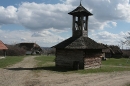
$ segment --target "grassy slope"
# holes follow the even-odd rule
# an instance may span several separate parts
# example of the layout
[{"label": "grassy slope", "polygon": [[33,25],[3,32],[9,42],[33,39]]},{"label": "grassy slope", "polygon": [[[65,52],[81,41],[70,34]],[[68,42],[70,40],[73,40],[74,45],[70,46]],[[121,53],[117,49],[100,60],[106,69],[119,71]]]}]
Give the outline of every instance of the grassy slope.
[{"label": "grassy slope", "polygon": [[0,68],[4,68],[4,67],[15,64],[23,60],[24,56],[7,56],[6,58],[2,59],[0,59]]},{"label": "grassy slope", "polygon": [[122,59],[116,59],[112,58],[107,60],[108,61],[102,61],[102,65],[101,68],[94,69],[80,70],[76,71],[78,70],[75,71],[66,69],[62,68],[64,69],[60,68],[59,70],[59,68],[55,68],[55,62],[54,61],[55,57],[53,56],[42,56],[35,58],[39,61],[38,65],[39,67],[43,67],[43,69],[51,71],[62,72],[69,72],[80,73],[84,73],[82,74],[87,73],[95,73],[104,72],[108,72],[123,71],[130,71],[130,59],[120,58]]}]

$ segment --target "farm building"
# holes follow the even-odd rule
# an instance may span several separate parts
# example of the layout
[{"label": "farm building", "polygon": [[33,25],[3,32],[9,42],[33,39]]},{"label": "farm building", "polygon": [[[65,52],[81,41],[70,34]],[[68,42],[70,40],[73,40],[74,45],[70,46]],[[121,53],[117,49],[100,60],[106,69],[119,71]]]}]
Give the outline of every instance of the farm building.
[{"label": "farm building", "polygon": [[0,51],[3,51],[0,53],[4,53],[0,55],[3,55],[5,58],[6,54],[6,50],[8,50],[8,49],[2,41],[0,39]]},{"label": "farm building", "polygon": [[15,45],[26,50],[26,53],[27,55],[40,54],[42,53],[42,49],[38,44],[34,43],[20,43]]},{"label": "farm building", "polygon": [[116,58],[122,57],[123,53],[121,49],[117,46],[112,45],[110,46],[109,46],[113,53],[112,52],[112,57],[116,57],[114,58],[118,57]]},{"label": "farm building", "polygon": [[71,12],[67,14],[69,14],[73,16],[72,33],[72,37],[69,38],[58,44],[52,47],[55,48],[56,48],[56,54],[55,65],[58,67],[64,67],[78,69],[84,69],[95,68],[99,68],[101,65],[101,59],[102,53],[102,49],[105,48],[103,45],[96,42],[90,38],[88,36],[88,16],[89,16],[93,15],[83,7],[81,3],[80,4],[76,9],[75,9]]},{"label": "farm building", "polygon": [[126,50],[122,50],[123,54],[123,57],[128,57],[126,58],[130,57],[130,49],[124,49]]},{"label": "farm building", "polygon": [[117,46],[111,45],[103,45],[107,48],[103,49],[102,50],[104,59],[105,58],[117,57],[121,57],[123,53],[121,49]]},{"label": "farm building", "polygon": [[114,53],[112,49],[107,45],[105,45],[103,44],[105,48],[106,49],[102,49],[103,54],[102,55],[103,58],[101,59],[106,60],[106,58],[108,58],[112,57],[112,53]]}]

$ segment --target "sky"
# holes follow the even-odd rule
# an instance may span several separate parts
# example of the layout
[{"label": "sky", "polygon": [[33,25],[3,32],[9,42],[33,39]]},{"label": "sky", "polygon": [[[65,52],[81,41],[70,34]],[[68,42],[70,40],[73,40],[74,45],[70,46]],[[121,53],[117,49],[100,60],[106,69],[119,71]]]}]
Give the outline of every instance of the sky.
[{"label": "sky", "polygon": [[[0,3],[0,40],[1,40],[6,44],[15,44],[23,42],[34,42],[38,44],[43,47],[51,47],[64,40],[72,36],[72,16],[68,14],[71,11],[78,7],[80,3],[80,0],[1,0]],[[121,47],[122,49],[122,46],[121,41],[125,41],[125,37],[128,36],[128,32],[130,32],[130,7],[129,0],[82,0],[82,5],[89,11],[94,15],[89,17],[89,21],[88,28],[89,34],[88,36],[94,40],[99,43],[102,43],[110,45],[117,45]],[[128,48],[128,46],[124,45],[123,46],[124,48]]]}]

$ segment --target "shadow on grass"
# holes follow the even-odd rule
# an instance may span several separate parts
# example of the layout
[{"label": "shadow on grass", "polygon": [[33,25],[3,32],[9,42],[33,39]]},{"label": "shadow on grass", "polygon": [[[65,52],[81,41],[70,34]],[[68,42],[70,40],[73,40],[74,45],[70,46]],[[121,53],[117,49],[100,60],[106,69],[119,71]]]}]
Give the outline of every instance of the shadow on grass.
[{"label": "shadow on grass", "polygon": [[4,69],[16,71],[27,70],[32,70],[30,71],[39,70],[46,70],[59,72],[63,72],[74,71],[73,69],[69,68],[64,68],[52,66],[47,66],[49,67],[42,67],[28,68],[21,68],[23,67],[15,68],[4,68]]}]

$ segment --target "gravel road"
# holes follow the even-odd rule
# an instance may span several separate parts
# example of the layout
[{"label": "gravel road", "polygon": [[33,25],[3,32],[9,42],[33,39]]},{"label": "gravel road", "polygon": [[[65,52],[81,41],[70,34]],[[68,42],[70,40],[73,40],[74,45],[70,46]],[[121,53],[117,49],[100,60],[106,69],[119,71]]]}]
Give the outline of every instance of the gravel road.
[{"label": "gravel road", "polygon": [[35,67],[37,62],[34,58],[36,57],[34,56],[29,56],[25,58],[24,59],[23,61],[9,67],[2,69],[1,67],[0,72],[0,86],[125,86],[125,84],[130,83],[130,71],[121,72],[105,73],[82,74],[72,73],[74,74],[57,73],[45,70],[37,71],[33,71]]}]

